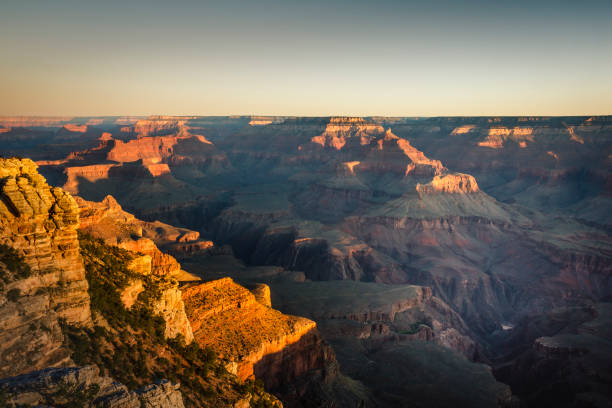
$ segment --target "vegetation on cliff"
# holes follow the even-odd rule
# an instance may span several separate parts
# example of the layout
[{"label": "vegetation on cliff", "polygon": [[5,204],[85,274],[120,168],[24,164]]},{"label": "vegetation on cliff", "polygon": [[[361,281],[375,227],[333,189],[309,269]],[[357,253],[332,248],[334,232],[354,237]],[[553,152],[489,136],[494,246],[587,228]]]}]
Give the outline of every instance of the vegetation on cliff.
[{"label": "vegetation on cliff", "polygon": [[143,279],[145,289],[138,297],[138,301],[128,310],[120,299],[120,290],[126,287],[136,275],[127,267],[135,254],[106,243],[89,235],[80,233],[79,239],[88,282],[94,323],[94,329],[80,328],[64,324],[63,328],[67,345],[72,351],[72,357],[77,365],[96,364],[106,374],[134,389],[162,378],[179,383],[186,407],[230,407],[240,400],[250,401],[251,406],[278,406],[278,401],[264,391],[260,383],[242,382],[225,370],[223,362],[217,360],[216,355],[211,349],[200,347],[194,342],[186,346],[181,336],[166,340],[164,336],[165,320],[152,314],[151,303],[158,296],[166,282],[158,276],[148,275],[137,275],[138,279]]},{"label": "vegetation on cliff", "polygon": [[[95,238],[90,235],[79,232],[79,240],[89,286],[92,310],[99,312],[105,319],[114,321],[118,325],[128,325],[136,329],[145,330],[151,337],[162,341],[165,329],[165,323],[162,317],[153,315],[151,308],[151,300],[159,297],[164,286],[168,284],[167,280],[159,276],[138,274],[129,269],[129,262],[133,260],[133,255],[128,251],[118,247],[105,244],[103,240]],[[131,280],[136,278],[143,280],[145,289],[138,297],[138,302],[132,307],[128,309],[124,307],[120,297],[120,290],[128,286]]]}]

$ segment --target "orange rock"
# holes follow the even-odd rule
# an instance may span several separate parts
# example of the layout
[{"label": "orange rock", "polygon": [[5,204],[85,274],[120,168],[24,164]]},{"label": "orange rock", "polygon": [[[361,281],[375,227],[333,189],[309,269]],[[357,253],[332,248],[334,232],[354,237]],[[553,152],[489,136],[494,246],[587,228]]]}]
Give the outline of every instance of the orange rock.
[{"label": "orange rock", "polygon": [[453,174],[447,174],[442,176],[436,175],[430,183],[424,185],[418,184],[416,188],[419,193],[432,193],[436,192],[443,193],[473,193],[479,191],[477,183],[474,177],[467,174],[455,173]]},{"label": "orange rock", "polygon": [[[38,172],[35,163],[28,159],[0,159],[0,243],[11,247],[24,257],[24,261],[31,269],[29,276],[16,276],[0,261],[0,275],[6,278],[0,290],[0,375],[14,375],[53,365],[70,364],[69,351],[63,346],[63,336],[59,324],[60,318],[72,325],[90,327],[92,323],[87,283],[76,230],[79,224],[78,208],[73,198],[60,188],[50,187]],[[14,301],[7,301],[6,293],[11,290],[17,290],[20,295]]]},{"label": "orange rock", "polygon": [[88,127],[87,125],[67,124],[66,124],[62,127],[65,129],[72,132],[84,133],[87,131]]},{"label": "orange rock", "polygon": [[[282,314],[266,305],[269,301],[262,286],[257,289],[262,302],[258,302],[255,295],[229,278],[225,278],[189,287],[183,291],[183,299],[185,303],[188,317],[192,323],[195,339],[201,347],[212,347],[220,356],[237,362],[236,373],[240,379],[250,378],[254,376],[263,380],[266,386],[273,388],[284,382],[288,382],[310,370],[322,368],[333,354],[323,342],[316,328],[316,323],[305,318]],[[301,353],[289,352],[290,349],[300,349]]]}]

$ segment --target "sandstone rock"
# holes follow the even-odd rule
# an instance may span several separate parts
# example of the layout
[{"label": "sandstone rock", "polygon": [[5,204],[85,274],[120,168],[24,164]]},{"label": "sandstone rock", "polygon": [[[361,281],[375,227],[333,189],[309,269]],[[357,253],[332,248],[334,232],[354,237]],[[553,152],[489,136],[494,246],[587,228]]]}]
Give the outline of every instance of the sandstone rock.
[{"label": "sandstone rock", "polygon": [[28,369],[38,369],[50,365],[60,365],[68,362],[67,352],[62,345],[62,338],[57,319],[63,319],[70,325],[92,326],[89,304],[88,287],[76,233],[79,223],[78,208],[73,198],[61,189],[49,187],[43,177],[38,174],[35,163],[28,159],[0,159],[0,242],[20,252],[32,271],[31,276],[10,282],[5,290],[18,289],[22,296],[17,302],[0,302],[0,314],[4,328],[2,332],[0,372],[4,374],[16,375]]},{"label": "sandstone rock", "polygon": [[346,145],[348,140],[354,141],[362,145],[366,145],[370,143],[372,136],[382,133],[384,130],[380,125],[368,122],[361,118],[331,118],[327,125],[324,133],[311,139],[312,142],[318,144],[323,147],[330,147],[337,150],[341,149]]},{"label": "sandstone rock", "polygon": [[147,255],[138,255],[135,252],[133,259],[129,262],[127,266],[129,270],[138,275],[148,275],[152,273],[152,261],[151,256]]},{"label": "sandstone rock", "polygon": [[184,408],[182,396],[179,390],[179,384],[173,384],[166,380],[159,381],[132,392],[124,385],[116,382],[111,377],[101,377],[97,366],[85,366],[83,367],[50,368],[10,378],[0,380],[0,389],[7,394],[9,406],[24,404],[38,406],[42,405],[52,407],[53,405],[70,403],[76,406],[86,406],[112,408]]},{"label": "sandstone rock", "polygon": [[141,408],[184,408],[182,396],[179,390],[180,384],[173,384],[167,380],[161,380],[137,390],[136,393],[141,404],[140,405]]},{"label": "sandstone rock", "polygon": [[526,142],[534,142],[533,134],[535,129],[527,127],[521,127],[517,126],[512,129],[501,126],[496,126],[489,128],[486,139],[478,143],[478,146],[487,147],[495,149],[503,148],[506,141],[510,140],[522,146],[520,147],[526,147]]},{"label": "sandstone rock", "polygon": [[143,284],[141,280],[133,280],[129,282],[128,286],[125,287],[120,294],[120,298],[124,306],[129,309],[136,303],[139,294],[145,290]]},{"label": "sandstone rock", "polygon": [[479,191],[477,183],[473,176],[465,174],[455,173],[457,174],[436,175],[430,183],[424,185],[420,184],[417,184],[416,191],[422,194],[441,193],[473,193]]},{"label": "sandstone rock", "polygon": [[166,321],[165,338],[174,338],[181,333],[186,344],[190,344],[194,339],[192,328],[185,311],[185,306],[182,299],[182,292],[175,286],[164,290],[158,300],[153,303],[153,313],[159,315]]},{"label": "sandstone rock", "polygon": [[317,330],[315,322],[304,318],[285,315],[258,302],[253,294],[228,277],[214,281],[189,287],[183,291],[183,297],[189,319],[192,323],[195,339],[201,347],[212,347],[220,356],[237,362],[237,376],[242,379],[254,377],[263,380],[267,387],[274,388],[292,381],[314,370],[323,370],[335,360],[332,349],[324,343]]},{"label": "sandstone rock", "polygon": [[[150,269],[154,274],[182,278],[186,275],[175,258],[159,250],[159,245],[178,250],[184,246],[189,246],[194,250],[210,248],[213,244],[209,241],[200,241],[198,232],[171,226],[158,221],[148,222],[140,220],[124,210],[114,198],[110,195],[100,202],[87,201],[79,197],[75,198],[79,207],[81,222],[80,229],[106,241],[109,245],[116,245],[127,250],[147,255],[150,259]],[[147,266],[140,266],[145,270]],[[146,262],[144,259],[137,262]],[[187,247],[184,251],[189,251]]]},{"label": "sandstone rock", "polygon": [[270,287],[265,284],[256,284],[251,286],[247,286],[247,287],[255,297],[256,301],[267,307],[272,307],[271,298]]},{"label": "sandstone rock", "polygon": [[[149,223],[136,219],[132,214],[125,212],[112,196],[108,196],[100,203],[87,201],[77,197],[77,201],[83,221],[82,230],[90,233],[94,236],[105,240],[108,245],[115,245],[134,253],[128,267],[134,274],[145,276],[151,274],[174,281],[162,291],[160,298],[152,304],[153,312],[163,317],[166,323],[165,338],[175,338],[179,333],[183,336],[187,344],[191,343],[193,336],[191,326],[185,314],[185,310],[178,285],[173,279],[183,276],[180,264],[171,256],[160,251],[152,239],[141,237],[145,234],[150,234],[162,242],[172,241],[177,242],[180,237],[191,233],[192,231],[177,228],[161,223]],[[131,307],[137,299],[139,293],[143,291],[142,282],[135,280],[132,284],[125,288],[121,294],[122,301],[126,307]],[[161,237],[149,231],[166,231]],[[196,237],[197,233],[190,236]]]}]

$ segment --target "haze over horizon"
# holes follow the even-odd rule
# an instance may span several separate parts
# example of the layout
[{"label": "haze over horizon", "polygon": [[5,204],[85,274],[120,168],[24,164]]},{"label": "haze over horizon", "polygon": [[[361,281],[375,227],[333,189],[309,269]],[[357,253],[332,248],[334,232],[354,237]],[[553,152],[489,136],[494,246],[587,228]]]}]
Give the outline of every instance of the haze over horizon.
[{"label": "haze over horizon", "polygon": [[54,3],[5,1],[0,8],[0,46],[4,56],[0,69],[0,115],[91,116],[168,114],[173,115],[211,115],[250,114],[294,116],[444,116],[601,115],[612,114],[612,5],[609,1],[561,2],[544,1],[534,2],[437,1],[323,2],[268,1],[182,2],[171,4],[145,1],[92,3],[62,0]]}]

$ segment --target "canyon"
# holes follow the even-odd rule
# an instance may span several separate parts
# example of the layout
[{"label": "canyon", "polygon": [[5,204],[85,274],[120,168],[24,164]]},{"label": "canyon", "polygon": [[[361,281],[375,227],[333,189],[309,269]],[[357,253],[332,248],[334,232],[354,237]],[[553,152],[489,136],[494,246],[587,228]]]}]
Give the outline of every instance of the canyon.
[{"label": "canyon", "polygon": [[[101,321],[89,312],[87,282],[76,229],[131,254],[130,281],[121,290],[124,307],[134,308],[149,282],[164,282],[162,295],[151,308],[165,323],[164,338],[215,351],[234,381],[261,380],[264,388],[287,406],[407,406],[539,406],[553,400],[557,406],[604,406],[609,399],[611,339],[606,324],[612,287],[612,161],[612,117],[543,117],[355,118],[153,116],[132,118],[0,118],[2,156],[27,156],[37,161],[7,159],[2,162],[1,243],[17,250],[34,272],[28,278],[9,280],[5,292],[18,288],[31,302],[4,302],[7,339],[24,338],[31,347],[21,353],[40,357],[32,370],[71,364],[59,321],[89,330]],[[43,342],[36,343],[24,327],[50,327]],[[3,360],[3,376],[21,374],[11,369],[13,361]],[[20,360],[16,345],[5,353]],[[7,320],[14,315],[24,316],[21,322]]]}]

